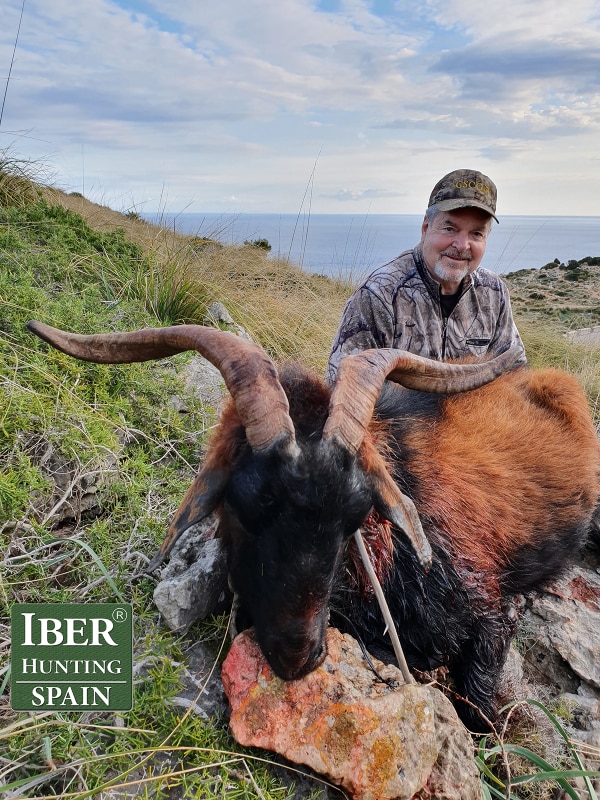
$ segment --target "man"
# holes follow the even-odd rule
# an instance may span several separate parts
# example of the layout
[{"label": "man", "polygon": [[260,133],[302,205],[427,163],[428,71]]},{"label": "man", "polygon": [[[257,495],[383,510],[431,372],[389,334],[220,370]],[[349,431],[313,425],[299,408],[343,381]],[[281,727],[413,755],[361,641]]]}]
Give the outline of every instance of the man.
[{"label": "man", "polygon": [[507,287],[497,276],[480,266],[495,215],[497,194],[496,186],[488,177],[476,171],[463,169],[454,171],[443,177],[433,189],[423,223],[420,244],[373,272],[351,297],[346,306],[331,351],[327,377],[332,383],[342,357],[370,348],[393,347],[438,360],[451,360],[474,356],[479,358],[497,355],[517,344],[523,351],[515,365],[524,364],[526,360],[523,345],[513,320]]}]

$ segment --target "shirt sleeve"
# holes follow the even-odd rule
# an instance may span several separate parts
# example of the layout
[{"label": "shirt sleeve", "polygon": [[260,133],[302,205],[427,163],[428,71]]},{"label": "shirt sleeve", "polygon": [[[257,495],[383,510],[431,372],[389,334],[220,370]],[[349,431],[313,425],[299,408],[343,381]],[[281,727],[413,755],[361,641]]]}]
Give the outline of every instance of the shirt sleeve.
[{"label": "shirt sleeve", "polygon": [[326,378],[329,383],[333,383],[340,362],[343,357],[372,348],[394,347],[394,319],[392,311],[368,286],[364,285],[355,292],[348,301],[343,312],[338,330],[335,337],[330,355]]}]

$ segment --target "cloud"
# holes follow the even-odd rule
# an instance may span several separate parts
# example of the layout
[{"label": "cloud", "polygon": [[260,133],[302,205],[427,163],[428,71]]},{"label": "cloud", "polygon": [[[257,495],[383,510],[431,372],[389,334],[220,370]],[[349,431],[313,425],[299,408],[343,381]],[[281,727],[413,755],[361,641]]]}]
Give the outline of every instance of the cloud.
[{"label": "cloud", "polygon": [[561,0],[546,0],[542,3],[538,0],[496,0],[493,9],[477,0],[428,0],[427,5],[433,18],[437,24],[453,31],[467,34],[473,40],[493,37],[499,34],[515,40],[527,39],[540,40],[571,32],[578,34],[590,27],[598,29],[597,4],[595,0],[571,0],[568,4]]},{"label": "cloud", "polygon": [[373,199],[398,197],[399,193],[383,189],[373,188],[357,189],[355,190],[343,187],[333,194],[324,196],[342,202]]},{"label": "cloud", "polygon": [[89,0],[81,15],[74,15],[65,0],[57,0],[50,5],[39,0],[29,0],[27,25],[22,40],[28,50],[21,56],[23,71],[29,79],[21,84],[23,105],[38,107],[45,94],[44,104],[54,108],[81,107],[87,115],[94,108],[98,116],[136,117],[149,121],[198,119],[267,118],[283,111],[298,113],[317,107],[344,109],[356,107],[356,103],[378,103],[387,86],[401,80],[403,63],[410,57],[410,39],[397,25],[385,30],[381,19],[368,13],[366,4],[355,3],[345,14],[321,13],[301,0],[229,2],[226,7],[216,4],[208,16],[197,4],[154,2],[150,5],[171,22],[169,26],[186,34],[160,30],[155,20],[141,13],[131,14],[107,0]]},{"label": "cloud", "polygon": [[[600,124],[600,31],[595,0],[504,0],[499,0],[492,11],[478,0],[427,0],[398,4],[368,0],[233,0],[205,8],[195,0],[89,0],[74,14],[71,0],[27,0],[0,136],[11,130],[27,130],[32,138],[22,142],[36,156],[50,152],[65,183],[80,187],[84,160],[87,190],[121,197],[132,193],[151,198],[167,186],[173,205],[195,202],[205,211],[231,197],[244,210],[296,210],[318,158],[313,196],[322,209],[350,206],[376,211],[421,210],[422,196],[442,173],[470,163],[490,173],[496,164],[506,176],[520,176],[525,153],[544,174],[571,169],[585,159],[589,204],[600,173],[595,155]],[[20,0],[5,0],[0,38],[0,71],[10,63],[21,5]]]},{"label": "cloud", "polygon": [[[459,76],[468,86],[469,76],[496,76],[505,81],[543,80],[547,85],[569,87],[573,94],[600,88],[600,35],[579,42],[543,41],[508,42],[506,36],[483,41],[455,52],[444,52],[432,67],[435,71],[446,75]],[[510,82],[506,88],[510,92]]]}]

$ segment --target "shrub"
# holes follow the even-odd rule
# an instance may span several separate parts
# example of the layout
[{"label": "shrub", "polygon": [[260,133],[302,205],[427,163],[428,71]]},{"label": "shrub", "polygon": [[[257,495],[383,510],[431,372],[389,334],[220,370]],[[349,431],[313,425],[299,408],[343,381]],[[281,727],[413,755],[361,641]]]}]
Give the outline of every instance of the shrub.
[{"label": "shrub", "polygon": [[190,245],[193,250],[197,252],[201,252],[208,249],[221,248],[223,247],[222,243],[215,239],[208,237],[195,236],[190,239]]},{"label": "shrub", "polygon": [[256,247],[262,249],[266,251],[271,251],[272,247],[270,243],[269,243],[267,239],[261,238],[263,239],[256,239],[251,241],[245,240],[243,245]]}]

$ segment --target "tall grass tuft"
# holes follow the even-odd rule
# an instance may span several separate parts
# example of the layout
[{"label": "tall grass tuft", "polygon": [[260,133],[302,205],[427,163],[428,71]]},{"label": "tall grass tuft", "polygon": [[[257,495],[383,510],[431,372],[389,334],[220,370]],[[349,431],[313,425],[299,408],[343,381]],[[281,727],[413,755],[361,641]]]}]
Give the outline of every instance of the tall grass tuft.
[{"label": "tall grass tuft", "polygon": [[[600,771],[586,770],[578,751],[556,716],[543,704],[534,698],[523,701],[514,701],[500,710],[509,714],[523,704],[528,704],[544,713],[563,742],[566,753],[566,765],[555,766],[528,747],[504,741],[505,725],[504,730],[498,737],[498,743],[490,746],[486,737],[480,740],[476,754],[476,762],[480,771],[483,797],[487,800],[498,798],[505,800],[520,800],[524,797],[547,798],[555,798],[557,788],[562,791],[561,797],[566,797],[578,800],[581,796],[571,783],[575,779],[583,779],[587,797],[591,800],[599,800],[591,780],[600,777]],[[514,773],[515,758],[519,767],[518,774]]]},{"label": "tall grass tuft", "polygon": [[203,286],[207,296],[223,303],[240,325],[276,359],[298,359],[319,371],[323,371],[344,304],[352,289],[351,283],[308,273],[282,259],[272,258],[258,247],[230,247],[198,253],[189,265],[189,276]]},{"label": "tall grass tuft", "polygon": [[205,290],[199,283],[190,277],[185,264],[174,261],[161,264],[151,257],[141,257],[136,260],[125,261],[113,258],[105,252],[98,265],[89,261],[83,266],[95,270],[104,287],[108,302],[137,301],[162,324],[168,325],[201,323],[206,315],[207,304]]},{"label": "tall grass tuft", "polygon": [[8,150],[0,150],[0,207],[22,207],[28,204],[36,202],[40,196],[40,190],[38,184],[44,168],[36,162],[12,156]]}]

